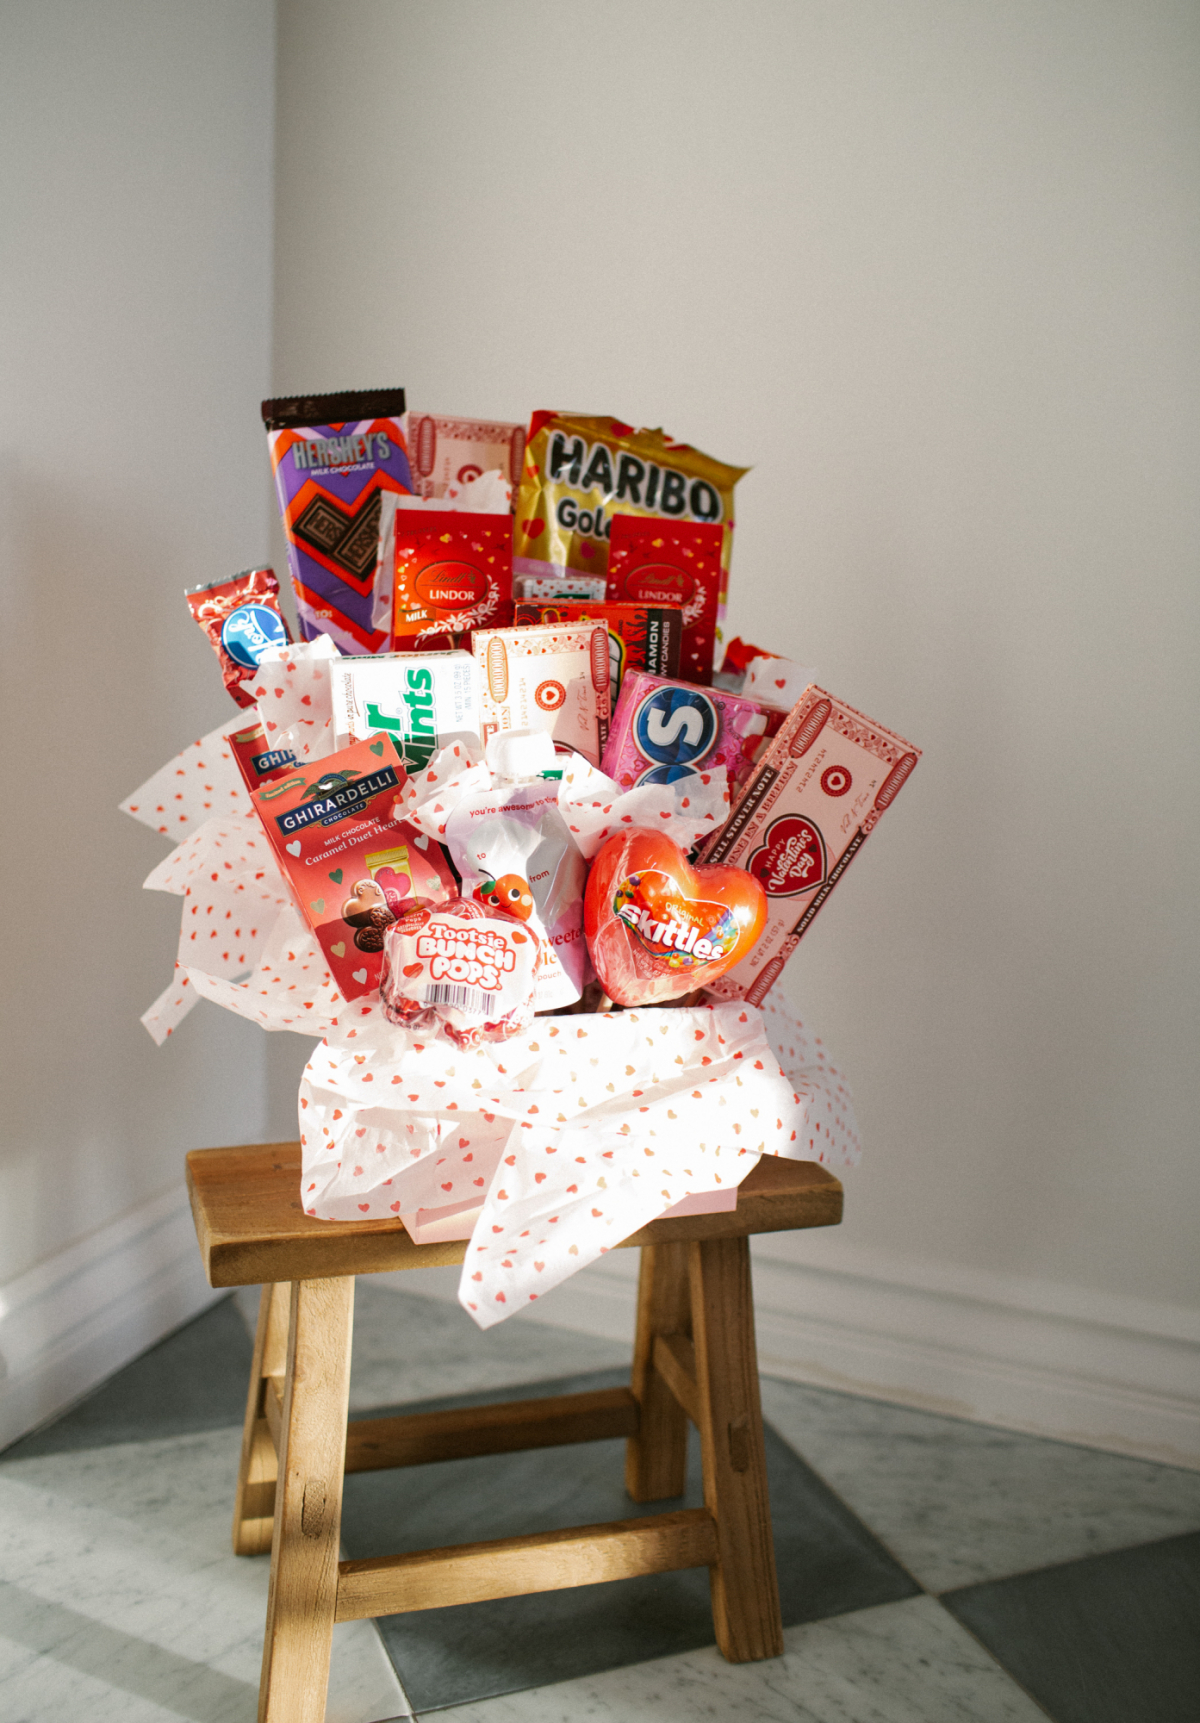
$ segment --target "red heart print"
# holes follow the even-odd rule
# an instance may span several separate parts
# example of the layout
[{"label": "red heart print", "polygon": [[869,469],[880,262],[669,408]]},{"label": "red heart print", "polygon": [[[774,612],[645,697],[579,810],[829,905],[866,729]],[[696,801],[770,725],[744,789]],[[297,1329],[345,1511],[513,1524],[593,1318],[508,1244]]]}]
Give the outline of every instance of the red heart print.
[{"label": "red heart print", "polygon": [[520,522],[521,530],[526,537],[535,541],[541,534],[546,526],[542,520],[527,519]]},{"label": "red heart print", "polygon": [[403,974],[407,977],[412,978],[422,973],[424,966],[422,962],[415,962],[403,967]]},{"label": "red heart print", "polygon": [[361,1212],[369,1212],[369,1203],[361,1203],[357,1205]]},{"label": "red heart print", "polygon": [[789,814],[774,820],[765,830],[763,843],[751,856],[747,865],[749,871],[770,897],[791,897],[814,890],[825,880],[827,868],[827,855],[823,835],[813,821],[801,815]]},{"label": "red heart print", "polygon": [[740,868],[706,865],[692,867],[681,849],[662,833],[634,826],[629,833],[615,835],[603,845],[594,860],[585,895],[585,936],[593,963],[607,996],[624,1006],[663,1002],[681,996],[718,978],[746,956],[757,940],[766,922],[766,895],[759,881]]}]

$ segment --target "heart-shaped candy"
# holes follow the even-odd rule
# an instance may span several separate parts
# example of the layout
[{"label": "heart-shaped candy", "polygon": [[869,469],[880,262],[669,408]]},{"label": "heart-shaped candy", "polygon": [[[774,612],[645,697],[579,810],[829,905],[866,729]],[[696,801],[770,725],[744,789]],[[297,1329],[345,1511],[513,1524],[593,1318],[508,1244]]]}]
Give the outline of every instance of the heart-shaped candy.
[{"label": "heart-shaped candy", "polygon": [[768,902],[760,882],[743,869],[718,865],[690,865],[681,849],[661,832],[635,826],[607,840],[593,862],[585,894],[585,935],[596,972],[608,996],[622,1006],[665,1002],[707,985],[747,956],[765,926]]}]

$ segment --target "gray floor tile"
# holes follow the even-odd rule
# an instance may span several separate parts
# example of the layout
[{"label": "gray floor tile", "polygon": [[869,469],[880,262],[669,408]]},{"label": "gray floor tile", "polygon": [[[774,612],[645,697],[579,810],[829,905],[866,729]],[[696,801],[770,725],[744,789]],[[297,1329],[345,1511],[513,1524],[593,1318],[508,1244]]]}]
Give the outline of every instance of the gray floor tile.
[{"label": "gray floor tile", "polygon": [[[89,1723],[254,1723],[269,1572],[266,1559],[244,1560],[231,1554],[229,1529],[240,1432],[228,1428],[156,1441],[82,1449],[0,1462],[0,1717],[13,1723],[61,1723],[64,1718],[87,1718]],[[328,1723],[367,1723],[404,1712],[405,1699],[372,1625],[363,1621],[336,1629]]]},{"label": "gray floor tile", "polygon": [[355,1331],[350,1402],[353,1410],[538,1381],[555,1376],[628,1364],[632,1347],[520,1320],[482,1332],[460,1306],[409,1293],[377,1276],[363,1276],[356,1283]]},{"label": "gray floor tile", "polygon": [[[378,1624],[416,1712],[707,1645],[713,1636],[707,1571],[691,1571],[388,1618]],[[634,1508],[623,1487],[624,1443],[619,1440],[431,1465],[388,1473],[360,1473],[347,1478],[342,1541],[355,1559],[701,1505],[698,1443],[693,1435],[688,1495],[681,1499]],[[768,1468],[784,1623],[810,1620],[908,1596],[917,1588],[860,1523],[773,1432],[768,1431]],[[537,1393],[575,1392],[627,1380],[623,1370],[539,1384]],[[463,1404],[498,1396],[493,1392],[433,1404]]]},{"label": "gray floor tile", "polygon": [[1058,1723],[1195,1723],[1200,1716],[1200,1535],[1193,1534],[1164,1542],[1116,1552],[951,1593],[941,1600],[1046,1708]]},{"label": "gray floor tile", "polygon": [[74,1408],[5,1450],[4,1460],[149,1439],[242,1424],[252,1347],[234,1301],[225,1298],[115,1374]]},{"label": "gray floor tile", "polygon": [[786,1630],[784,1657],[754,1664],[729,1665],[712,1649],[620,1669],[527,1693],[456,1707],[433,1714],[439,1723],[697,1723],[885,1723],[1045,1723],[1044,1713],[932,1599],[920,1597]]},{"label": "gray floor tile", "polygon": [[785,1437],[873,1530],[928,1590],[936,1592],[1200,1529],[1200,1474],[889,1405],[836,1392],[763,1379],[764,1412]]}]

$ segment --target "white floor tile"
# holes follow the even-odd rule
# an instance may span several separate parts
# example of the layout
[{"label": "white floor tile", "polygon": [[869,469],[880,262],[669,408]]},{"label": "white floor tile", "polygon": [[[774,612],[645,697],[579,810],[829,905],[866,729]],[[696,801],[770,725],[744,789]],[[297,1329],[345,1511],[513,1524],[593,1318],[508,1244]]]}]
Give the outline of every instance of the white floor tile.
[{"label": "white floor tile", "polygon": [[[237,1558],[230,1548],[230,1523],[240,1433],[227,1430],[14,1461],[0,1467],[0,1716],[10,1723],[59,1723],[67,1717],[147,1723],[253,1723],[256,1711],[268,1574],[266,1558]],[[335,1629],[328,1723],[368,1723],[405,1714],[407,1703],[371,1624],[359,1623]]]},{"label": "white floor tile", "polygon": [[937,1592],[1200,1529],[1200,1474],[826,1391],[763,1378],[763,1414],[928,1590]]}]

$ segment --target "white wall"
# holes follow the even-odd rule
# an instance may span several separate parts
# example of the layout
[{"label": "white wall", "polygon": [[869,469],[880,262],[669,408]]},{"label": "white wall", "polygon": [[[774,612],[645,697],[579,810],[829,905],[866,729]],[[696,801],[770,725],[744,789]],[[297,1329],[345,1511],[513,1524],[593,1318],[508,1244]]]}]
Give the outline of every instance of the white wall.
[{"label": "white wall", "polygon": [[[1196,1335],[1197,1096],[1195,727],[1200,16],[1192,4],[764,0],[736,7],[699,0],[290,2],[281,14],[274,385],[282,391],[405,382],[414,405],[513,418],[559,404],[658,425],[754,472],[739,487],[732,621],[744,633],[820,665],[829,687],[925,747],[923,765],[804,945],[789,984],[852,1076],[867,1147],[840,1232],[773,1241],[768,1279],[781,1289],[774,1357],[796,1373],[1145,1451],[1185,1452]],[[1054,1385],[1075,1372],[1075,1400],[1053,1406]]]},{"label": "white wall", "polygon": [[0,6],[0,225],[4,262],[0,310],[3,719],[7,882],[2,906],[4,1111],[0,1172],[0,1441],[37,1420],[195,1309],[206,1293],[183,1208],[182,1155],[190,1147],[295,1129],[269,1115],[266,1040],[229,1016],[203,1006],[166,1048],[156,1049],[137,1018],[169,980],[180,918],[178,900],[140,892],[141,880],[164,853],[163,840],[116,812],[116,803],[179,747],[233,714],[210,649],[187,614],[181,590],[264,558],[273,508],[258,403],[269,382],[274,21],[271,0],[41,0]]}]

